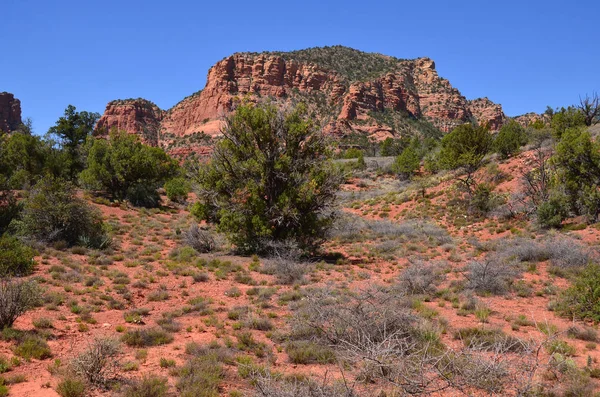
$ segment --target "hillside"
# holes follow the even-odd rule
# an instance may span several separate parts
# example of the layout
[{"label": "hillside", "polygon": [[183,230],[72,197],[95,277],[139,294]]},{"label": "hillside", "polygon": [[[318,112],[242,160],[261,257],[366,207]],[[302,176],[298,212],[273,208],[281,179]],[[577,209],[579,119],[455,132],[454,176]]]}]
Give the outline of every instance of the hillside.
[{"label": "hillside", "polygon": [[[487,124],[494,130],[498,130],[507,118],[501,106],[485,98],[469,101],[445,79],[438,75],[434,61],[428,58],[406,60],[373,53],[367,53],[341,46],[334,46],[287,52],[237,53],[218,62],[209,70],[205,87],[183,100],[167,111],[154,110],[148,113],[142,99],[109,102],[98,126],[101,134],[113,127],[124,129],[131,133],[142,133],[145,141],[151,144],[159,145],[176,154],[205,151],[204,138],[219,135],[222,117],[232,111],[240,100],[256,101],[270,99],[282,104],[304,101],[327,133],[336,135],[361,134],[377,139],[419,134],[434,128],[448,132],[458,125],[470,121]],[[147,136],[147,131],[153,131],[151,140]],[[158,127],[158,142],[154,137]]]}]

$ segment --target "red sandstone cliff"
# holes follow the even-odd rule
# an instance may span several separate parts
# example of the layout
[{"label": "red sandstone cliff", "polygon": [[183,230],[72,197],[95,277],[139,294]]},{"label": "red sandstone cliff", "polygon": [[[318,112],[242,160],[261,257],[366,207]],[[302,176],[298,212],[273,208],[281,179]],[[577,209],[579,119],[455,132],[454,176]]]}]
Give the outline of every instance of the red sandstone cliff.
[{"label": "red sandstone cliff", "polygon": [[5,132],[11,132],[15,130],[22,124],[21,115],[21,105],[19,100],[15,98],[13,94],[5,92],[0,92],[0,131]]},{"label": "red sandstone cliff", "polygon": [[203,151],[203,137],[219,135],[222,119],[241,101],[256,101],[269,98],[283,104],[299,100],[306,101],[327,132],[342,134],[353,132],[366,134],[380,138],[404,133],[402,128],[389,120],[410,119],[427,121],[446,133],[458,125],[472,120],[488,124],[493,131],[499,129],[506,120],[502,107],[485,98],[469,101],[445,79],[438,75],[433,60],[426,58],[403,60],[351,50],[358,56],[359,68],[362,55],[375,66],[359,77],[341,69],[334,70],[335,61],[344,61],[328,58],[324,63],[329,62],[329,68],[318,63],[322,58],[308,60],[304,57],[294,58],[294,53],[235,54],[220,61],[210,68],[204,89],[186,98],[167,111],[161,111],[152,103],[141,99],[110,102],[98,125],[100,130],[114,127],[141,134],[147,143],[163,146],[171,152],[186,153],[190,151],[189,144]]},{"label": "red sandstone cliff", "polygon": [[135,134],[139,134],[144,142],[149,145],[158,146],[159,142],[160,124],[163,117],[163,112],[153,103],[144,99],[138,98],[139,99],[119,100],[112,101],[108,104],[103,115],[99,120],[96,126],[97,133],[105,134],[114,128]]}]

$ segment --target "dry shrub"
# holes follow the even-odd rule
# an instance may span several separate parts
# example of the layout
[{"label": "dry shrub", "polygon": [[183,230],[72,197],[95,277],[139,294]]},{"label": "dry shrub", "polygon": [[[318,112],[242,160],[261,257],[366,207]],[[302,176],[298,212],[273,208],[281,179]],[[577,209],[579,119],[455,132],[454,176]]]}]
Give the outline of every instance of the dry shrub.
[{"label": "dry shrub", "polygon": [[0,281],[0,330],[12,326],[15,320],[29,309],[39,304],[41,300],[41,296],[39,288],[35,282],[29,281],[19,281],[11,279],[4,279]]},{"label": "dry shrub", "polygon": [[507,292],[514,279],[520,274],[517,264],[513,262],[499,261],[489,257],[483,260],[470,262],[467,266],[467,272],[464,276],[468,279],[467,288],[481,294],[489,293],[496,295],[500,295]]},{"label": "dry shrub", "polygon": [[71,368],[76,375],[84,379],[92,385],[105,388],[118,379],[120,371],[119,364],[117,358],[120,350],[118,341],[113,339],[103,338],[94,340],[86,350],[71,360]]},{"label": "dry shrub", "polygon": [[440,270],[440,265],[436,263],[425,263],[420,261],[412,264],[400,274],[398,286],[400,292],[407,295],[424,294],[430,294],[436,292],[436,286],[445,279],[445,275]]},{"label": "dry shrub", "polygon": [[207,253],[212,251],[217,248],[217,244],[216,240],[210,231],[202,229],[195,223],[184,233],[184,240],[186,244],[193,248],[197,251],[201,253]]}]

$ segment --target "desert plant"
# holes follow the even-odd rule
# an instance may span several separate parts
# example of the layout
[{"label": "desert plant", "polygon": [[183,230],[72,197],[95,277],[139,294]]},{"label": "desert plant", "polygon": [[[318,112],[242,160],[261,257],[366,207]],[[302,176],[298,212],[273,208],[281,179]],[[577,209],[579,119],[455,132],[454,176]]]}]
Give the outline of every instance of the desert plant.
[{"label": "desert plant", "polygon": [[52,357],[51,351],[46,341],[38,336],[28,335],[23,338],[14,349],[14,353],[19,356],[25,359],[29,360],[33,358],[40,360]]},{"label": "desert plant", "polygon": [[8,279],[2,279],[0,282],[0,329],[11,327],[15,320],[29,309],[40,303],[41,299],[41,293],[36,283],[31,281],[19,281]]},{"label": "desert plant", "polygon": [[586,320],[600,321],[600,265],[591,262],[575,279],[572,285],[560,294],[555,311],[564,316]]},{"label": "desert plant", "polygon": [[76,377],[66,377],[57,384],[56,391],[61,397],[85,397],[87,394],[87,387],[84,381]]},{"label": "desert plant", "polygon": [[168,392],[168,379],[154,375],[146,375],[140,380],[134,382],[124,390],[123,397],[165,397]]},{"label": "desert plant", "polygon": [[215,353],[210,353],[205,355],[198,355],[188,360],[184,366],[179,371],[180,377],[177,383],[177,387],[182,397],[219,397],[219,385],[224,374],[222,366],[219,362]]},{"label": "desert plant", "polygon": [[502,294],[506,292],[514,279],[518,276],[519,272],[515,263],[503,261],[496,261],[489,258],[479,261],[473,261],[468,264],[465,276],[468,282],[466,287],[482,294],[488,293],[495,294]]},{"label": "desert plant", "polygon": [[197,251],[201,253],[207,253],[212,251],[216,249],[216,241],[210,231],[202,229],[194,222],[186,232],[184,236],[184,240],[186,244],[193,248]]},{"label": "desert plant", "polygon": [[434,293],[437,285],[443,281],[445,277],[438,267],[433,263],[426,263],[418,262],[412,264],[400,274],[399,279],[398,287],[401,292],[408,295],[421,294],[427,294]]},{"label": "desert plant", "polygon": [[121,200],[127,199],[135,205],[146,206],[156,206],[159,200],[157,189],[167,179],[175,175],[177,168],[177,163],[166,154],[161,148],[148,146],[141,143],[136,135],[125,133],[127,132],[112,130],[110,134],[110,140],[91,138],[87,144],[88,148],[87,167],[81,174],[80,178],[88,189],[98,191],[104,191],[114,199]]},{"label": "desert plant", "polygon": [[164,184],[164,188],[168,199],[174,202],[180,203],[184,203],[187,199],[188,193],[191,191],[189,183],[185,178],[181,177],[177,177],[169,180]]},{"label": "desert plant", "polygon": [[0,277],[15,276],[22,276],[30,274],[33,270],[35,263],[34,259],[35,253],[33,249],[26,245],[16,238],[7,236],[0,236]]},{"label": "desert plant", "polygon": [[122,341],[129,346],[134,347],[141,347],[156,346],[170,343],[174,339],[171,334],[159,328],[149,328],[143,329],[131,330],[122,336]]},{"label": "desert plant", "polygon": [[525,129],[517,122],[511,119],[509,122],[503,125],[496,136],[493,144],[495,151],[501,155],[501,157],[505,159],[519,152],[520,147],[527,143],[527,137],[525,133]]},{"label": "desert plant", "polygon": [[107,338],[98,338],[93,341],[84,352],[73,358],[70,364],[74,373],[84,379],[92,385],[102,387],[106,387],[118,378],[119,370],[119,364],[117,358],[120,350],[118,341]]},{"label": "desert plant", "polygon": [[85,201],[77,197],[74,186],[68,182],[50,177],[42,179],[33,187],[24,203],[22,215],[22,220],[18,225],[18,229],[26,236],[42,242],[55,242],[62,241],[71,246],[84,242],[92,247],[103,248],[111,242],[106,235],[100,212]]},{"label": "desert plant", "polygon": [[311,249],[321,243],[332,220],[333,213],[331,209],[340,181],[328,159],[328,150],[324,136],[308,118],[307,108],[302,105],[289,112],[281,112],[273,105],[242,105],[229,117],[223,130],[223,139],[216,145],[210,163],[197,172],[199,202],[195,206],[195,214],[204,219],[216,222],[220,230],[227,234],[233,243],[242,251],[251,252],[263,251],[263,242],[270,240],[295,240],[302,248]]}]

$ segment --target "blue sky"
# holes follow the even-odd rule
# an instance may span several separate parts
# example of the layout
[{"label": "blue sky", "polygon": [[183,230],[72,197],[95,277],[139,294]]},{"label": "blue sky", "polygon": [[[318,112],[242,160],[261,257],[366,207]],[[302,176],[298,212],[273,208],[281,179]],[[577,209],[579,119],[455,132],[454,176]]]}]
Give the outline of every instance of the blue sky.
[{"label": "blue sky", "polygon": [[0,30],[2,58],[0,65],[0,90],[14,93],[22,102],[23,117],[32,117],[36,133],[43,134],[62,114],[67,105],[72,104],[80,110],[103,112],[107,101],[119,98],[142,97],[153,101],[166,110],[186,96],[203,88],[209,67],[231,53],[241,51],[288,50],[339,44],[370,52],[378,52],[402,58],[428,56],[435,60],[438,72],[470,99],[483,96],[502,104],[508,116],[533,111],[542,112],[548,104],[554,107],[576,103],[580,95],[600,90],[600,53],[597,42],[600,2],[596,0],[546,1],[372,1],[213,1],[97,0],[2,0]]}]

